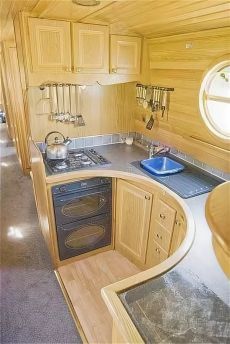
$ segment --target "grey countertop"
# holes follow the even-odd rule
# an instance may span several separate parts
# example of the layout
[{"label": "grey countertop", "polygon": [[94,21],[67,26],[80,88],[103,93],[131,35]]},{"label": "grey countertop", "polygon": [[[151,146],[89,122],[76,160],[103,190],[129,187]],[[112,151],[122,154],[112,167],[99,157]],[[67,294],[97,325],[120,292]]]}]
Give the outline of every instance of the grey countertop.
[{"label": "grey countertop", "polygon": [[[147,157],[147,152],[140,148],[134,145],[129,145],[122,143],[118,143],[116,144],[112,144],[93,147],[98,153],[102,155],[112,163],[108,165],[93,166],[89,168],[82,168],[74,172],[66,172],[62,173],[63,179],[68,179],[68,174],[73,173],[77,175],[82,172],[87,171],[104,170],[128,172],[137,174],[145,176],[145,174],[137,169],[137,168],[131,165],[130,163],[136,160],[140,160]],[[47,177],[52,175],[46,170]],[[61,173],[57,175],[61,176]]]},{"label": "grey countertop", "polygon": [[[196,224],[196,233],[193,246],[183,260],[173,269],[160,277],[151,279],[120,294],[121,299],[128,313],[145,341],[149,343],[191,343],[230,343],[229,307],[230,303],[230,283],[218,264],[212,245],[212,235],[205,218],[205,204],[208,193],[202,195],[183,200],[191,210]],[[110,165],[89,168],[92,172],[99,169],[127,172],[145,176],[147,175],[129,163],[143,159],[147,157],[147,152],[135,145],[129,146],[124,143],[94,147],[98,152],[111,161]],[[69,179],[69,173],[63,173],[63,182]],[[84,170],[79,170],[73,174],[77,176],[82,174]]]}]

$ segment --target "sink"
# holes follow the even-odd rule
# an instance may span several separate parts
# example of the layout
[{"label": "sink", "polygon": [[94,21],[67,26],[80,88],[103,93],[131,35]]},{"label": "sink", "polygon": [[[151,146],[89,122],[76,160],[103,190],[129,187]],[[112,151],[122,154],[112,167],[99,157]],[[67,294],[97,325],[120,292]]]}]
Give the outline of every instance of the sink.
[{"label": "sink", "polygon": [[163,176],[164,175],[169,175],[177,173],[183,170],[184,166],[170,158],[164,156],[162,157],[155,157],[148,159],[142,160],[140,163],[141,167],[146,170],[151,174]]}]

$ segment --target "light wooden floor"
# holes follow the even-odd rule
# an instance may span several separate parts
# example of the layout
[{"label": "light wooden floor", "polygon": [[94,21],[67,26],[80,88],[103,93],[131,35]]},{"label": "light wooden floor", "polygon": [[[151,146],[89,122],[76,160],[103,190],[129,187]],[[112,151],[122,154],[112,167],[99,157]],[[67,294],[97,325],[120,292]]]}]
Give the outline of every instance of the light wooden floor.
[{"label": "light wooden floor", "polygon": [[80,261],[69,264],[59,268],[57,268],[61,278],[83,330],[89,343],[111,343],[112,325],[112,319],[101,296],[101,289],[105,286],[140,272],[140,269],[116,251],[108,251],[86,258]]}]

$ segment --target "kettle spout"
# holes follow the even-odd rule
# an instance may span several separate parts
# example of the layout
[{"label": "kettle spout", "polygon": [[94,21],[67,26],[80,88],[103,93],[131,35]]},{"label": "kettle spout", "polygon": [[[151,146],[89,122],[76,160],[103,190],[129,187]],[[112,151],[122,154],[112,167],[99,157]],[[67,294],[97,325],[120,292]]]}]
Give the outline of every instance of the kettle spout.
[{"label": "kettle spout", "polygon": [[72,141],[69,137],[65,137],[67,138],[62,142],[66,145],[69,145]]}]

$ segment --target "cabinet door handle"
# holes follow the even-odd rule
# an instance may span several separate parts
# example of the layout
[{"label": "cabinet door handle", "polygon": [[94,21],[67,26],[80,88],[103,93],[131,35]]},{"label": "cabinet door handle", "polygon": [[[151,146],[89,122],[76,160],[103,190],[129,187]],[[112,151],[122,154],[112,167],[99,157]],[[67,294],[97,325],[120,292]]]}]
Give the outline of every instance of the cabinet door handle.
[{"label": "cabinet door handle", "polygon": [[165,219],[165,215],[160,213],[160,217],[161,219]]},{"label": "cabinet door handle", "polygon": [[160,250],[161,249],[157,248],[154,250],[159,254],[160,254]]},{"label": "cabinet door handle", "polygon": [[112,73],[117,73],[117,68],[112,68]]},{"label": "cabinet door handle", "polygon": [[145,195],[145,199],[148,200],[150,200],[150,196]]},{"label": "cabinet door handle", "polygon": [[75,67],[74,69],[73,67],[73,72],[76,73],[77,73],[81,72],[81,68],[77,67]]},{"label": "cabinet door handle", "polygon": [[71,72],[72,71],[70,67],[66,66],[65,65],[64,70],[67,72]]},{"label": "cabinet door handle", "polygon": [[181,226],[181,222],[177,220],[175,222],[176,225]]},{"label": "cabinet door handle", "polygon": [[157,233],[157,235],[156,236],[160,239],[162,240],[162,236]]}]

